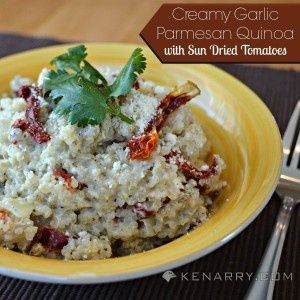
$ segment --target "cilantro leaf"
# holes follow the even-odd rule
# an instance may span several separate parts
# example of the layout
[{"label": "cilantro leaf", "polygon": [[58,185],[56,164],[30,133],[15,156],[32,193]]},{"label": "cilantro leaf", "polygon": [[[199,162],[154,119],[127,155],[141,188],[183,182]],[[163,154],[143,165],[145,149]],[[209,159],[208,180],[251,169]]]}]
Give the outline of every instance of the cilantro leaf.
[{"label": "cilantro leaf", "polygon": [[[146,66],[146,60],[142,53],[142,49],[139,48],[135,49],[127,63],[121,71],[113,84],[109,86],[104,76],[85,59],[87,55],[85,46],[81,45],[68,49],[67,53],[57,56],[50,62],[55,65],[56,70],[50,71],[44,82],[43,91],[45,99],[54,107],[54,111],[60,115],[67,115],[69,124],[77,124],[80,128],[89,125],[97,125],[102,123],[108,113],[121,119],[121,120],[130,124],[134,121],[122,113],[121,108],[118,101],[118,97],[127,95],[130,91],[139,74],[143,72]],[[99,86],[99,80],[103,83]]]},{"label": "cilantro leaf", "polygon": [[43,88],[43,92],[45,93],[51,90],[56,88],[58,86],[64,84],[64,82],[76,76],[75,74],[70,74],[63,71],[59,71],[55,72],[56,71],[51,70],[48,74],[46,79],[44,81]]},{"label": "cilantro leaf", "polygon": [[[86,51],[86,47],[84,45],[80,45],[72,48],[69,48],[67,53],[58,56],[53,59],[50,63],[55,65],[57,70],[57,75],[60,75],[59,77],[57,78],[58,82],[60,78],[64,79],[65,77],[61,75],[66,73],[70,70],[74,71],[81,74],[85,78],[97,84],[99,79],[105,85],[107,85],[107,82],[103,75],[96,69],[87,61],[85,59],[87,55]],[[55,74],[52,74],[52,80]]]},{"label": "cilantro leaf", "polygon": [[107,85],[107,82],[103,75],[89,63],[85,60],[84,61],[84,66],[82,67],[82,71],[81,71],[83,76],[87,79],[97,84],[99,79],[100,79],[103,84],[106,85]]},{"label": "cilantro leaf", "polygon": [[66,114],[68,115],[68,120],[70,124],[76,124],[80,127],[83,127],[89,124],[94,125],[102,123],[109,108],[106,102],[106,99],[97,87],[97,86],[83,78],[79,77],[75,77],[65,81],[63,85],[60,85],[51,91],[50,96],[54,99],[61,98],[56,107],[55,112],[61,115]]},{"label": "cilantro leaf", "polygon": [[142,49],[137,47],[133,52],[130,58],[127,63],[120,72],[114,82],[110,87],[111,91],[110,96],[116,98],[120,96],[126,96],[130,91],[133,85],[137,78],[138,74],[141,74],[145,70],[146,66],[146,59],[142,53]]},{"label": "cilantro leaf", "polygon": [[[109,111],[111,114],[112,115],[118,117],[123,121],[129,124],[135,123],[134,122],[133,120],[122,113],[121,110],[120,106],[114,101],[112,100],[113,101],[108,101]],[[108,89],[107,91],[109,91]]]},{"label": "cilantro leaf", "polygon": [[50,63],[55,65],[57,69],[57,70],[66,71],[71,69],[72,70],[76,72],[80,72],[81,70],[80,66],[81,62],[87,57],[86,48],[84,45],[80,45],[75,47],[69,48],[67,53],[58,56],[53,59]]}]

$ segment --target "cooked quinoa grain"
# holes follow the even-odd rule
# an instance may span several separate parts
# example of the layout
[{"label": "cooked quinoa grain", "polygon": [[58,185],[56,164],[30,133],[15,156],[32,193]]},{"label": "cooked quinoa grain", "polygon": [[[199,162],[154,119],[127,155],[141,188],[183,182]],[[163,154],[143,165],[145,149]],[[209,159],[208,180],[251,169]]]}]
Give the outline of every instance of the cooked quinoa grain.
[{"label": "cooked quinoa grain", "polygon": [[[147,125],[157,112],[157,108],[170,89],[140,79],[123,102],[121,108],[123,113],[133,119],[134,123],[130,125],[109,115],[101,125],[82,128],[69,124],[64,116],[59,116],[53,112],[50,106],[42,97],[37,95],[40,110],[39,117],[44,130],[52,138],[46,142],[38,144],[28,132],[15,125],[18,120],[25,118],[26,103],[22,97],[5,97],[0,100],[0,242],[1,246],[33,255],[73,260],[99,259],[136,253],[156,247],[186,233],[192,228],[206,221],[208,217],[208,209],[212,200],[210,195],[224,187],[225,183],[219,177],[225,166],[223,160],[216,154],[213,159],[214,165],[212,170],[210,145],[198,121],[193,117],[188,105],[182,106],[169,116],[159,133],[158,145],[147,160],[131,160],[127,141],[142,134]],[[187,161],[206,176],[198,180],[191,178],[182,168],[182,162],[179,157],[166,158],[173,151],[178,152]],[[29,83],[29,79],[18,77],[10,84],[15,93],[22,85]],[[109,83],[114,80],[114,72],[107,71],[106,76]],[[43,85],[43,77],[48,72],[44,70],[38,84]]]}]

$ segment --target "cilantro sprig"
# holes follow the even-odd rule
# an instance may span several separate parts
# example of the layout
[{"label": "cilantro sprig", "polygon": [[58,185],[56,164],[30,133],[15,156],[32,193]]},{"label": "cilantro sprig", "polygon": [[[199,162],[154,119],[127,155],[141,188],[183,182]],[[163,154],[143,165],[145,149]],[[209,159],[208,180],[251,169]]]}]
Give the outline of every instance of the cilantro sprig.
[{"label": "cilantro sprig", "polygon": [[54,58],[50,63],[55,66],[55,70],[51,70],[44,82],[43,90],[44,96],[47,101],[51,102],[54,107],[54,111],[60,115],[67,115],[69,123],[76,124],[80,127],[84,127],[88,125],[97,125],[103,122],[107,114],[118,117],[123,121],[132,124],[133,120],[121,112],[121,108],[119,104],[119,97],[128,95],[139,74],[144,72],[146,65],[146,59],[142,53],[142,49],[138,48],[134,50],[127,63],[120,72],[112,85],[108,85],[105,77],[86,60],[87,54],[87,49],[83,44],[69,49],[68,52]]}]

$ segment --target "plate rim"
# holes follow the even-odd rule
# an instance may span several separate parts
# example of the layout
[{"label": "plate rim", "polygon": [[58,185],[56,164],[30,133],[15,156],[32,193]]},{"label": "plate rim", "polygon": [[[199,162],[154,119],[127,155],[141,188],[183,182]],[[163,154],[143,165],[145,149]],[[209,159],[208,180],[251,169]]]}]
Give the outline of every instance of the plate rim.
[{"label": "plate rim", "polygon": [[[95,274],[91,275],[83,274],[77,274],[64,276],[62,275],[54,275],[31,272],[27,272],[12,268],[8,268],[0,266],[0,274],[10,277],[40,282],[64,284],[89,284],[115,282],[129,280],[157,274],[168,270],[176,268],[200,258],[214,251],[224,245],[235,237],[251,224],[266,206],[274,192],[281,172],[281,165],[279,166],[272,188],[261,204],[241,225],[213,244],[201,250],[167,263],[162,263],[153,267],[129,272],[110,275],[103,275]],[[250,93],[252,93],[255,97],[263,105],[265,110],[273,118],[273,128],[276,132],[276,138],[279,139],[279,144],[282,149],[281,136],[276,122],[272,114],[266,105],[256,93],[245,84],[237,78],[229,73],[214,65],[207,64],[213,71],[218,73],[239,84]],[[6,56],[0,59],[0,62],[14,59],[30,53],[34,54],[44,50],[48,50],[52,48],[62,48],[71,47],[81,43],[68,43],[64,44],[60,44],[28,50],[18,53]],[[147,46],[139,44],[119,43],[83,43],[88,47],[98,46],[125,47],[141,47],[145,49],[149,49]],[[282,161],[282,152],[281,154],[280,161]]]}]

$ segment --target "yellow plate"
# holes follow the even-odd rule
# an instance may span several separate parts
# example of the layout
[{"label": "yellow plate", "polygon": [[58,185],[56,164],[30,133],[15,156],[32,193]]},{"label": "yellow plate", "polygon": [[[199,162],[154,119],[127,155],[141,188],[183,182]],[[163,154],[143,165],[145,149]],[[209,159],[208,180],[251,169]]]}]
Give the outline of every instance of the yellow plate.
[{"label": "yellow plate", "polygon": [[[279,176],[282,155],[281,138],[275,120],[267,108],[256,94],[235,78],[223,71],[211,65],[162,65],[156,58],[149,49],[144,49],[148,64],[144,77],[160,84],[172,86],[177,83],[188,79],[197,83],[203,92],[201,97],[192,103],[193,109],[213,145],[214,151],[221,154],[227,165],[227,169],[223,176],[228,182],[228,187],[217,201],[218,210],[209,221],[187,235],[183,236],[168,244],[146,252],[126,257],[92,261],[66,261],[32,257],[0,248],[0,274],[31,280],[64,283],[95,283],[115,281],[145,276],[173,268],[192,261],[203,256],[224,244],[243,230],[246,226],[250,224],[267,203],[273,192]],[[9,81],[17,74],[30,77],[35,80],[42,67],[48,66],[48,62],[55,56],[64,52],[71,45],[63,45],[30,51],[8,57],[0,60],[0,93],[8,91]],[[125,63],[132,51],[137,45],[111,44],[87,44],[88,50],[88,58],[93,64],[119,66]]]}]

